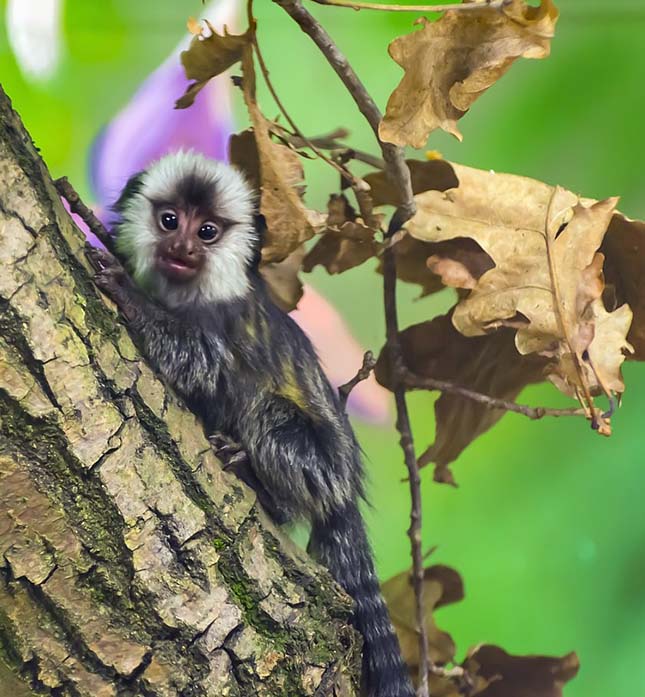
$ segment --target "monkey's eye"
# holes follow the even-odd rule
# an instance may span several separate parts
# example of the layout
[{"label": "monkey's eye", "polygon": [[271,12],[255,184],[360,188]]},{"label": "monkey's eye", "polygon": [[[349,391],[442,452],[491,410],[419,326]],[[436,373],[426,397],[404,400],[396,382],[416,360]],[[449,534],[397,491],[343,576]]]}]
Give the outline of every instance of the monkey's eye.
[{"label": "monkey's eye", "polygon": [[171,210],[165,210],[160,213],[159,218],[159,223],[162,229],[168,231],[172,231],[178,229],[178,218],[175,212]]},{"label": "monkey's eye", "polygon": [[216,241],[220,236],[221,232],[221,227],[217,224],[213,222],[209,221],[201,226],[198,232],[198,236],[206,243],[212,243]]}]

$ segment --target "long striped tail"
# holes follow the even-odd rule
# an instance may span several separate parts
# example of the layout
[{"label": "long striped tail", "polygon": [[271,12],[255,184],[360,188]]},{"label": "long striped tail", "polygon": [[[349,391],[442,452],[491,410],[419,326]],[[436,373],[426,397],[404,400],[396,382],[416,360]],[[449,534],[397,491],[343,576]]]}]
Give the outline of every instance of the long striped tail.
[{"label": "long striped tail", "polygon": [[352,502],[344,509],[334,513],[323,521],[314,521],[310,545],[312,551],[319,561],[327,567],[338,582],[355,601],[355,626],[364,637],[363,666],[368,697],[415,697],[415,692],[410,681],[407,668],[401,657],[399,644],[382,597],[369,543],[361,516],[356,504]]}]

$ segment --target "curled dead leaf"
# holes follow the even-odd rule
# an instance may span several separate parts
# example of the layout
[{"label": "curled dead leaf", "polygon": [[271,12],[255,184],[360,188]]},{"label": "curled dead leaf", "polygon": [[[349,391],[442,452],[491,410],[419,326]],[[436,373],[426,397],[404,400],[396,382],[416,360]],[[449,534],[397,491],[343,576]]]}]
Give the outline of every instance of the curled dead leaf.
[{"label": "curled dead leaf", "polygon": [[[255,90],[255,75],[252,48],[249,43],[242,50],[243,88],[245,102],[251,119],[259,166],[260,210],[266,221],[267,230],[262,251],[263,262],[280,262],[323,228],[326,217],[318,212],[307,209],[300,198],[303,175],[302,165],[297,154],[287,146],[273,142],[270,133],[270,123],[262,114],[256,101]],[[252,162],[254,157],[248,152],[248,141],[237,146],[246,154],[247,162]]]},{"label": "curled dead leaf", "polygon": [[389,46],[390,56],[405,70],[405,75],[388,100],[385,116],[380,125],[379,134],[382,140],[404,146],[423,147],[429,134],[438,127],[462,139],[456,124],[479,96],[499,79],[518,57],[542,58],[548,55],[558,16],[558,12],[551,0],[541,0],[540,7],[533,7],[523,0],[513,0],[499,12],[486,8],[469,12],[447,11],[435,22],[419,19],[422,29],[396,39]]},{"label": "curled dead leaf", "polygon": [[[409,327],[400,333],[400,344],[405,366],[415,375],[446,381],[495,398],[514,400],[526,385],[543,381],[547,359],[535,355],[521,356],[514,346],[514,332],[507,328],[479,337],[465,337],[455,329],[450,315],[441,315],[432,320]],[[419,464],[423,466],[431,462],[435,464],[434,480],[442,483],[456,484],[448,466],[469,444],[501,419],[505,412],[454,394],[444,393],[435,401],[436,433],[435,442],[419,457]],[[388,389],[392,388],[388,351],[384,349],[379,356],[375,371],[377,381]]]},{"label": "curled dead leaf", "polygon": [[183,96],[176,101],[175,107],[181,109],[189,107],[193,103],[196,96],[209,80],[223,72],[241,60],[244,47],[250,45],[250,31],[240,35],[229,34],[225,26],[221,36],[206,19],[205,22],[210,32],[209,36],[204,36],[200,24],[191,18],[189,22],[189,30],[194,36],[188,49],[181,53],[180,58],[187,78],[193,81],[189,86]]},{"label": "curled dead leaf", "polygon": [[[450,273],[450,269],[456,273],[457,266],[450,266],[451,262],[461,267],[464,278],[477,279],[484,273],[494,267],[494,262],[476,242],[469,238],[457,238],[434,243],[421,241],[413,237],[404,230],[393,239],[393,248],[396,261],[397,279],[422,286],[420,297],[440,291],[447,285],[455,283],[455,287],[462,287],[457,285],[457,276]],[[382,263],[376,270],[382,274]]]},{"label": "curled dead leaf", "polygon": [[[451,164],[443,159],[422,160],[408,159],[406,163],[410,171],[412,188],[415,195],[428,190],[444,191],[458,186],[459,182]],[[380,170],[369,174],[364,177],[364,181],[369,184],[372,201],[374,206],[385,205],[399,206],[401,202],[398,188],[394,186],[384,171]]]},{"label": "curled dead leaf", "polygon": [[[381,247],[380,243],[375,240],[375,234],[377,230],[366,225],[358,217],[344,194],[331,194],[328,204],[327,224],[321,238],[305,257],[302,270],[309,273],[316,265],[321,265],[331,274],[341,273],[362,263],[376,255]],[[372,219],[377,225],[380,221],[380,217],[372,215]]]},{"label": "curled dead leaf", "polygon": [[488,685],[483,691],[475,693],[481,697],[563,697],[563,686],[576,676],[579,669],[579,661],[575,653],[570,653],[560,658],[541,656],[513,656],[497,646],[489,645],[481,645],[470,650],[463,666],[467,673],[486,679]]},{"label": "curled dead leaf", "polygon": [[302,263],[306,253],[304,244],[280,262],[261,263],[260,272],[266,283],[270,294],[276,305],[286,312],[294,310],[303,294],[303,285],[299,277],[299,272],[302,267]]},{"label": "curled dead leaf", "polygon": [[[633,312],[633,320],[627,338],[634,349],[633,360],[645,360],[645,222],[631,219],[617,212],[612,218],[601,248],[606,258],[604,269],[607,286],[613,296],[608,310],[627,302]],[[603,298],[607,306],[608,300],[605,294]]]},{"label": "curled dead leaf", "polygon": [[[573,193],[526,178],[481,171],[454,165],[461,186],[442,194],[431,190],[416,197],[419,212],[405,225],[412,236],[427,243],[467,237],[473,239],[495,264],[481,275],[474,286],[466,274],[454,275],[458,267],[443,264],[445,283],[471,289],[454,310],[453,323],[466,336],[484,335],[499,326],[518,327],[515,343],[520,354],[538,353],[551,359],[548,370],[553,382],[569,396],[619,392],[624,389],[619,367],[630,347],[625,338],[629,326],[631,313],[627,305],[608,313],[603,304],[602,256],[595,256],[614,213],[617,198],[596,202],[579,198]],[[588,396],[582,401],[590,408]]]},{"label": "curled dead leaf", "polygon": [[[428,632],[430,658],[435,663],[443,665],[454,660],[455,646],[449,634],[438,629],[434,621],[433,611],[442,606],[460,601],[464,598],[463,582],[459,574],[452,568],[441,565],[434,565],[424,569],[424,596],[426,611],[426,625]],[[390,613],[401,647],[403,657],[413,674],[417,672],[419,663],[418,636],[415,608],[415,598],[410,573],[406,571],[386,581],[382,586],[382,592]]]}]

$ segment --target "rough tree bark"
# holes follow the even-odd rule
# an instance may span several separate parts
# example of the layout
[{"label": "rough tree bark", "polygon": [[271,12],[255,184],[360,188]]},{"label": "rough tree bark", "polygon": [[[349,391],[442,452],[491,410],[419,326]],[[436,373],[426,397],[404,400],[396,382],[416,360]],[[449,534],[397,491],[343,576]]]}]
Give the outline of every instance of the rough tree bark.
[{"label": "rough tree bark", "polygon": [[264,517],[251,492],[219,466],[198,423],[162,385],[139,356],[124,327],[93,286],[83,251],[84,239],[63,209],[46,168],[0,87],[0,694],[99,697],[141,695],[147,697],[247,695],[355,695],[360,662],[360,643],[347,622],[351,605],[326,572],[292,547]]}]

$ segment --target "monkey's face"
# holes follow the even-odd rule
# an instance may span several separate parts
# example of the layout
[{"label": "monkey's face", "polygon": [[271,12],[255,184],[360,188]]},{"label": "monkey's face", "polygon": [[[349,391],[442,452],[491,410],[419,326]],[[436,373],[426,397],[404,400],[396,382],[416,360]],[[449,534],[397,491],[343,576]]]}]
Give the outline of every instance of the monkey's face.
[{"label": "monkey's face", "polygon": [[121,218],[117,226],[116,243],[137,283],[167,305],[175,307],[185,305],[228,301],[243,297],[251,291],[250,270],[259,245],[259,237],[254,225],[254,194],[240,173],[228,165],[212,160],[193,152],[178,152],[164,157],[130,180],[116,205]]},{"label": "monkey's face", "polygon": [[157,270],[171,282],[182,283],[190,282],[201,273],[206,262],[209,248],[215,253],[214,247],[221,237],[226,225],[225,221],[219,220],[211,213],[205,213],[191,207],[183,208],[162,205],[155,207],[154,215],[159,237],[155,258]]}]

